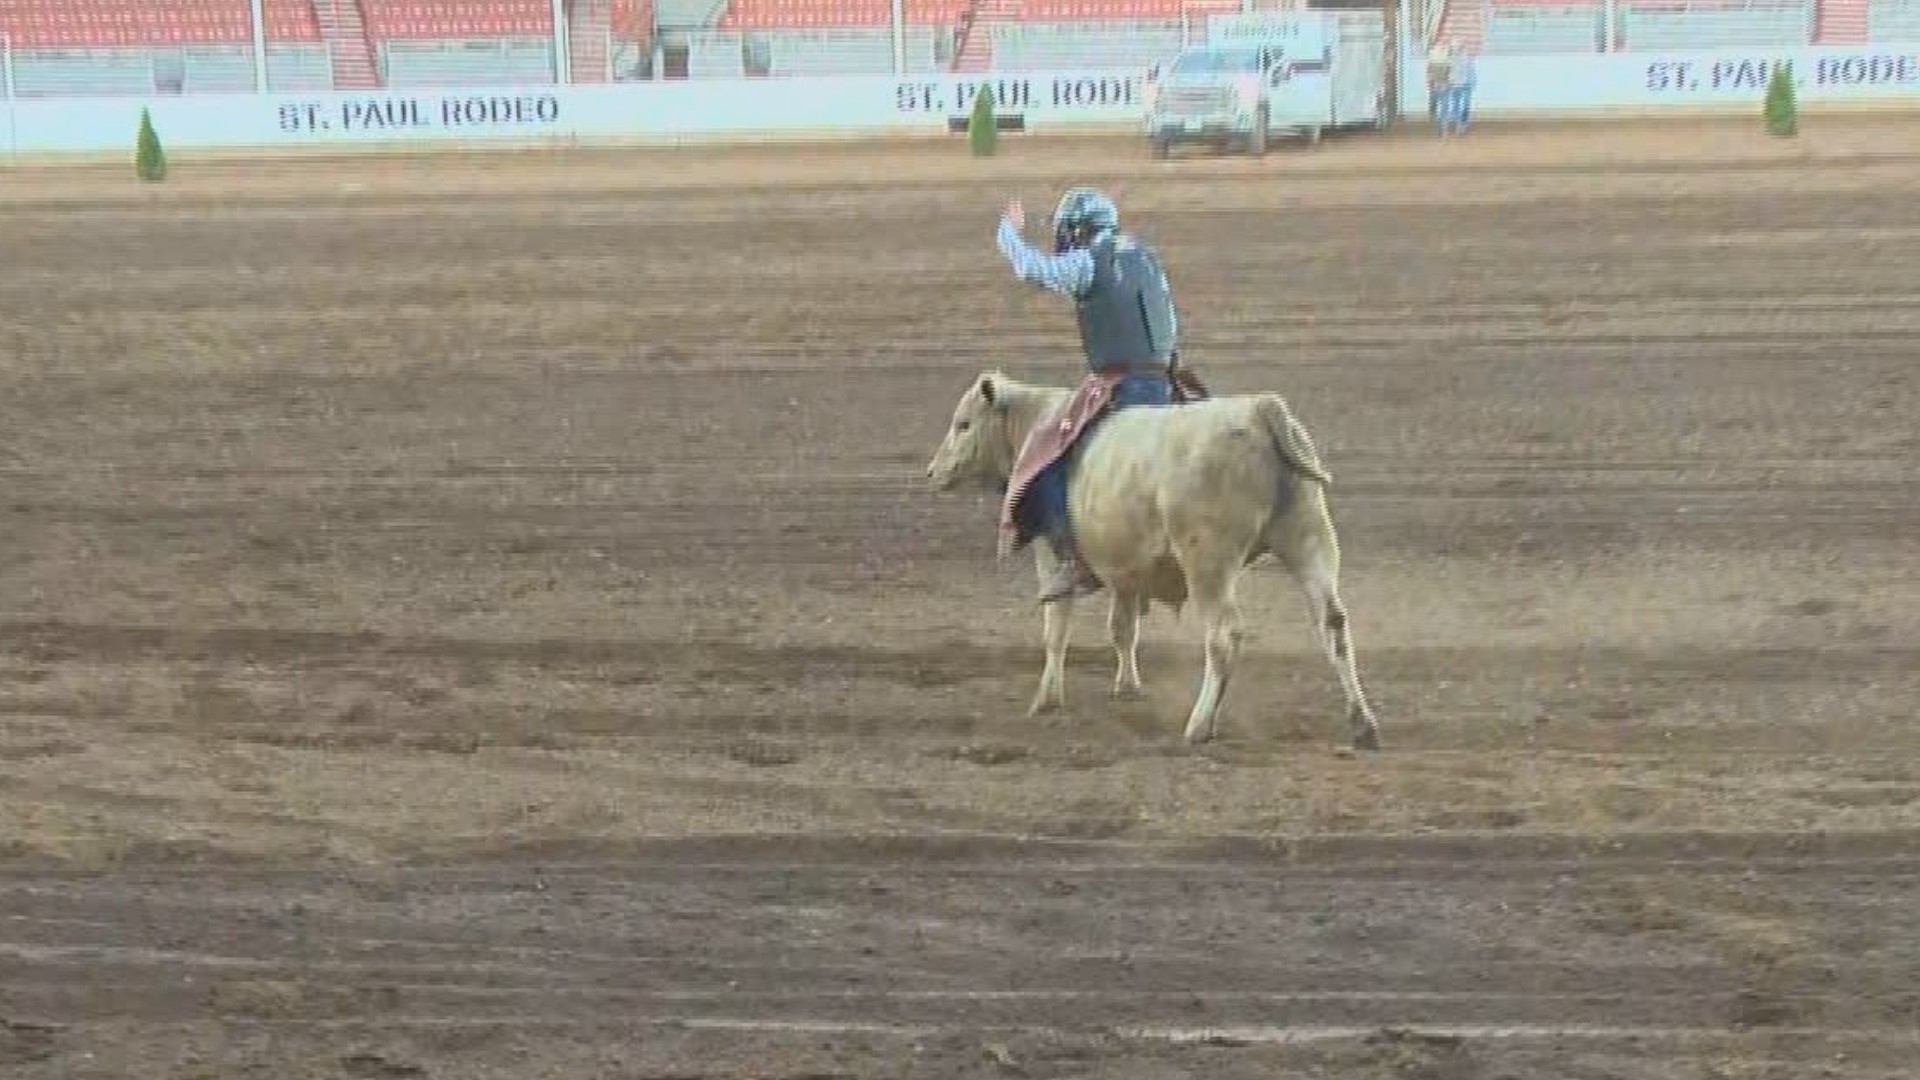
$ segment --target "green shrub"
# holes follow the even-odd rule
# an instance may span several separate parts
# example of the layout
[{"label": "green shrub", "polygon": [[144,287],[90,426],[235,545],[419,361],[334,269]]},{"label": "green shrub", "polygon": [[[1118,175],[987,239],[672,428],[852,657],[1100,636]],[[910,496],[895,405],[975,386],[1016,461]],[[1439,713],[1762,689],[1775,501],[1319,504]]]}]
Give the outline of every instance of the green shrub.
[{"label": "green shrub", "polygon": [[163,181],[167,172],[167,164],[165,154],[151,120],[149,110],[142,108],[136,146],[136,173],[141,180],[151,182]]},{"label": "green shrub", "polygon": [[1790,71],[1785,65],[1776,64],[1769,79],[1765,95],[1764,118],[1767,131],[1775,136],[1790,137],[1797,133],[1797,102]]},{"label": "green shrub", "polygon": [[997,139],[997,128],[990,86],[983,84],[978,89],[968,123],[968,137],[974,156],[990,156],[995,152]]}]

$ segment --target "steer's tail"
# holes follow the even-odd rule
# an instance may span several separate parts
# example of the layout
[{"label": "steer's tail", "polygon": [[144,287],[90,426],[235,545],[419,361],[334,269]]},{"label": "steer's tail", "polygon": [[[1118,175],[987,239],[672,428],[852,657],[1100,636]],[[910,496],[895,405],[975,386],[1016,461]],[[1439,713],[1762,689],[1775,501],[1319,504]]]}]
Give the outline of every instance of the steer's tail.
[{"label": "steer's tail", "polygon": [[1323,485],[1331,485],[1331,478],[1322,465],[1309,434],[1291,413],[1286,401],[1279,394],[1267,393],[1258,396],[1254,407],[1283,459],[1289,466],[1302,475]]}]

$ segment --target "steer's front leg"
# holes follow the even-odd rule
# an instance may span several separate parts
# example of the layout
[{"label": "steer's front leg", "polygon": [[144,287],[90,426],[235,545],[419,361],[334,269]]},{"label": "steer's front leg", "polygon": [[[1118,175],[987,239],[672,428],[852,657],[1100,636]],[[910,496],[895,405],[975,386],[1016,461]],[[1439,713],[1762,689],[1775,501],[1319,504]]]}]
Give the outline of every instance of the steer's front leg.
[{"label": "steer's front leg", "polygon": [[1066,656],[1070,634],[1073,599],[1068,598],[1042,605],[1045,662],[1038,690],[1028,710],[1028,716],[1065,708],[1064,676]]}]

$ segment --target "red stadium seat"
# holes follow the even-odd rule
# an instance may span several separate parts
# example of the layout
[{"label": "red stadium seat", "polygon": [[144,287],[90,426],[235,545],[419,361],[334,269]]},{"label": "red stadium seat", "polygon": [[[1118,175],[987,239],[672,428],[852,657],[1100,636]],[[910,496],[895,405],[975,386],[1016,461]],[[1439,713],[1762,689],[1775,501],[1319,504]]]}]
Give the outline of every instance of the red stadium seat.
[{"label": "red stadium seat", "polygon": [[[249,0],[8,0],[0,5],[0,32],[9,36],[15,48],[102,48],[205,44],[245,44],[253,38]],[[317,41],[320,35],[309,0],[264,0],[267,41]]]},{"label": "red stadium seat", "polygon": [[552,8],[549,0],[362,0],[368,31],[373,38],[471,38],[545,36],[553,33]]},{"label": "red stadium seat", "polygon": [[263,0],[263,7],[266,39],[270,42],[317,42],[321,40],[320,27],[310,0]]},{"label": "red stadium seat", "polygon": [[652,0],[614,0],[610,14],[610,26],[617,36],[633,41],[641,32],[652,30]]},{"label": "red stadium seat", "polygon": [[[1177,20],[1184,11],[1196,14],[1239,11],[1239,0],[1001,0],[983,7],[982,19],[1036,22],[1098,22],[1108,20]],[[731,0],[719,21],[721,29],[773,29],[842,26],[885,26],[891,19],[891,0]],[[903,0],[903,19],[910,25],[955,26],[969,5],[969,0]]]},{"label": "red stadium seat", "polygon": [[717,24],[720,29],[789,29],[886,26],[891,18],[891,0],[733,0]]}]

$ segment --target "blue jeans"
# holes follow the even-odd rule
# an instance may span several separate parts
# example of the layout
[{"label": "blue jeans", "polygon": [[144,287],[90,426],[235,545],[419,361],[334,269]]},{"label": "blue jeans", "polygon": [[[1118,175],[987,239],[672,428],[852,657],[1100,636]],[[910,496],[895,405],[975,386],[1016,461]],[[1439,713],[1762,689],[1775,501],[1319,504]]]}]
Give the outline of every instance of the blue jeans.
[{"label": "blue jeans", "polygon": [[1453,130],[1464,131],[1468,126],[1473,85],[1449,86],[1439,91],[1438,105],[1435,114],[1435,122],[1441,131]]},{"label": "blue jeans", "polygon": [[[1022,525],[1031,535],[1043,535],[1056,539],[1064,538],[1068,530],[1066,479],[1067,468],[1087,436],[1105,418],[1104,414],[1090,423],[1069,450],[1036,476],[1022,501]],[[1123,379],[1114,387],[1110,411],[1133,406],[1163,406],[1171,404],[1171,383],[1165,375],[1135,375]]]}]

